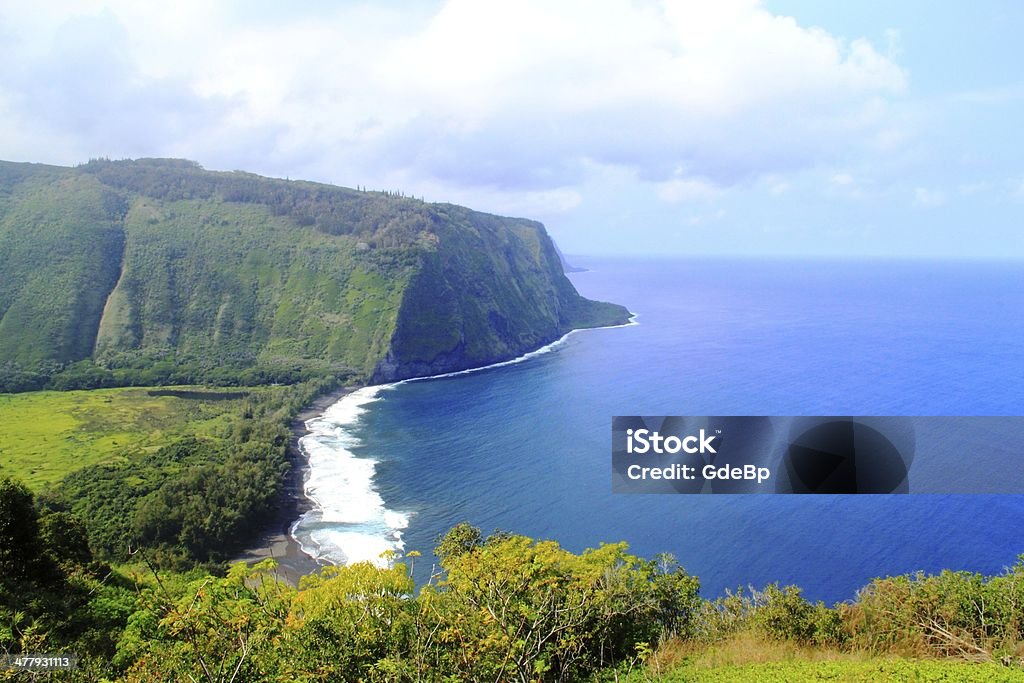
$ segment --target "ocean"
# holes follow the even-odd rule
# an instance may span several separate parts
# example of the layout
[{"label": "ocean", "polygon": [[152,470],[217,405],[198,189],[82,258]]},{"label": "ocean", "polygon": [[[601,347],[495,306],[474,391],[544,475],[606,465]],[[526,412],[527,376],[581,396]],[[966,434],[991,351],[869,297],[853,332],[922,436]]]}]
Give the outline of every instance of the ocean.
[{"label": "ocean", "polygon": [[[580,259],[591,270],[570,276],[583,296],[625,304],[637,316],[634,326],[576,332],[527,359],[479,371],[358,390],[309,423],[311,433],[301,441],[312,468],[306,491],[318,504],[293,526],[293,534],[307,553],[335,562],[378,560],[384,550],[423,552],[414,569],[418,582],[429,580],[436,539],[457,522],[555,540],[574,551],[624,539],[636,555],[672,553],[689,572],[699,576],[705,597],[746,585],[798,584],[811,600],[846,601],[875,576],[950,568],[998,574],[1024,552],[1024,495],[613,495],[610,474],[611,417],[615,415],[780,415],[1011,416],[1024,414],[1024,270],[1015,264],[899,261],[670,260]],[[1024,450],[1011,435],[999,434],[998,459],[986,461],[987,446],[975,434],[941,464],[920,449],[910,474],[929,477],[929,467],[961,481],[1001,480],[1004,490],[1024,490]],[[955,430],[943,438],[963,439]]]}]

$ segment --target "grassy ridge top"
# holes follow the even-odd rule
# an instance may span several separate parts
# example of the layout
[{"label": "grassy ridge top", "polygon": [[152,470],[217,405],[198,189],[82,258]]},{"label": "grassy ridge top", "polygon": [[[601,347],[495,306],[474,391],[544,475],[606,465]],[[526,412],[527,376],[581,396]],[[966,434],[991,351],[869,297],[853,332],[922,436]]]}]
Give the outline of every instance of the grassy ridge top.
[{"label": "grassy ridge top", "polygon": [[[71,386],[208,380],[249,370],[248,383],[327,375],[387,378],[477,365],[517,355],[575,327],[623,322],[629,314],[620,307],[596,304],[580,297],[563,274],[552,243],[539,222],[488,215],[448,204],[432,204],[390,193],[367,192],[313,183],[265,178],[242,172],[211,172],[184,160],[145,159],[134,161],[96,161],[74,168],[0,162],[0,362],[5,378],[0,390],[36,388],[31,372],[49,377],[79,360],[98,363],[104,378],[79,380],[96,369],[79,367]],[[165,360],[188,368],[190,373],[145,374]]]}]

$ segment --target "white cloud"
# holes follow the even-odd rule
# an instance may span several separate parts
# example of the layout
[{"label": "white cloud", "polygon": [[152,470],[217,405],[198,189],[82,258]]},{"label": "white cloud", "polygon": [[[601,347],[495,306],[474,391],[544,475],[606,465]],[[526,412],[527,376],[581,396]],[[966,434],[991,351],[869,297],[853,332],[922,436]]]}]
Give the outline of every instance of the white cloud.
[{"label": "white cloud", "polygon": [[917,186],[914,191],[914,202],[916,206],[924,208],[934,208],[942,206],[946,203],[946,198],[944,193],[940,191]]},{"label": "white cloud", "polygon": [[851,170],[824,170],[815,174],[819,179],[822,196],[836,199],[862,201],[874,201],[892,194],[893,187],[880,184],[878,176],[880,172],[878,166],[861,164]]},{"label": "white cloud", "polygon": [[770,176],[764,179],[767,184],[768,192],[773,196],[781,196],[787,193],[792,189],[792,185],[788,182],[776,176]]},{"label": "white cloud", "polygon": [[980,89],[968,90],[955,93],[948,97],[949,102],[981,105],[999,105],[1024,99],[1024,86],[1017,84],[1013,84]]},{"label": "white cloud", "polygon": [[902,34],[898,29],[892,28],[887,28],[884,32],[886,43],[886,55],[889,59],[894,61],[898,59],[902,56],[903,52]]},{"label": "white cloud", "polygon": [[573,189],[560,188],[560,189],[537,191],[524,193],[514,202],[503,201],[499,204],[497,210],[501,213],[512,213],[517,215],[528,216],[547,215],[564,213],[582,204],[582,195]]},{"label": "white cloud", "polygon": [[974,196],[987,191],[989,188],[989,184],[985,182],[973,182],[969,183],[963,183],[957,186],[957,192],[962,196]]},{"label": "white cloud", "polygon": [[717,223],[724,219],[727,214],[724,208],[719,208],[714,212],[709,214],[695,215],[690,217],[687,221],[688,224],[695,227],[705,225],[712,223]]},{"label": "white cloud", "polygon": [[723,193],[722,189],[706,181],[700,179],[680,178],[674,179],[656,184],[656,192],[658,197],[664,201],[671,202],[684,202],[714,199],[720,197]]},{"label": "white cloud", "polygon": [[[43,143],[30,149],[38,160],[73,164],[85,155],[185,155],[214,168],[234,168],[353,184],[380,184],[397,173],[411,184],[527,195],[556,209],[571,206],[590,163],[630,169],[668,202],[712,198],[733,184],[833,163],[868,146],[899,146],[905,137],[889,106],[905,90],[906,73],[886,54],[861,38],[850,42],[770,12],[755,0],[634,2],[610,0],[597,7],[581,0],[500,2],[450,0],[436,9],[423,5],[400,10],[355,4],[263,16],[241,4],[194,1],[170,4],[82,0],[78,2],[0,5],[0,22],[14,38],[2,51],[8,66],[0,77],[0,129],[28,131]],[[0,158],[26,155],[24,147],[0,135]]]}]

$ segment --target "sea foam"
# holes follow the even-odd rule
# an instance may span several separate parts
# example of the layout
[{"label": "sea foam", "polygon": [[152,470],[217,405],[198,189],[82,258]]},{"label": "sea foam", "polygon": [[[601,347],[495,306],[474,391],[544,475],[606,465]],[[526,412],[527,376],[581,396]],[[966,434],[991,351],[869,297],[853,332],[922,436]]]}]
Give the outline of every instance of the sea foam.
[{"label": "sea foam", "polygon": [[[404,547],[402,532],[408,526],[411,512],[387,509],[374,483],[377,459],[355,455],[351,449],[364,445],[355,433],[368,404],[380,399],[382,392],[407,382],[453,377],[520,363],[555,350],[577,330],[572,330],[553,342],[512,359],[484,366],[430,376],[406,379],[395,383],[365,387],[344,396],[321,415],[306,422],[308,433],[298,441],[308,461],[308,474],[303,491],[314,507],[304,514],[292,525],[291,534],[305,553],[320,561],[341,565],[367,561],[383,567],[390,563],[386,554],[390,551],[400,554]],[[632,316],[630,322],[610,327],[637,325],[636,316]]]},{"label": "sea foam", "polygon": [[366,560],[380,566],[388,566],[387,551],[402,552],[402,532],[409,524],[409,513],[387,509],[373,481],[378,460],[353,453],[362,443],[355,433],[367,405],[377,400],[387,385],[362,388],[343,397],[320,416],[305,422],[309,433],[298,441],[308,461],[308,474],[304,488],[305,495],[312,501],[313,507],[299,518],[292,527],[291,533],[304,552],[319,560],[333,564],[349,564]]}]

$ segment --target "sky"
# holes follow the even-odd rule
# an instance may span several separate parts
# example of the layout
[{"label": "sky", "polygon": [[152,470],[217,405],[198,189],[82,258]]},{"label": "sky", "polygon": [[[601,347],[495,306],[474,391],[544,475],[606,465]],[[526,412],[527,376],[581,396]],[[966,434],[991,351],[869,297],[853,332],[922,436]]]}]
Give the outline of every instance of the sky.
[{"label": "sky", "polygon": [[0,2],[0,159],[74,165],[92,158],[185,157],[213,170],[244,170],[270,176],[390,190],[492,212],[539,219],[568,254],[1024,259],[1024,89],[1024,3],[1013,0],[972,2],[767,0],[661,1],[460,0],[404,3],[240,0]]}]

